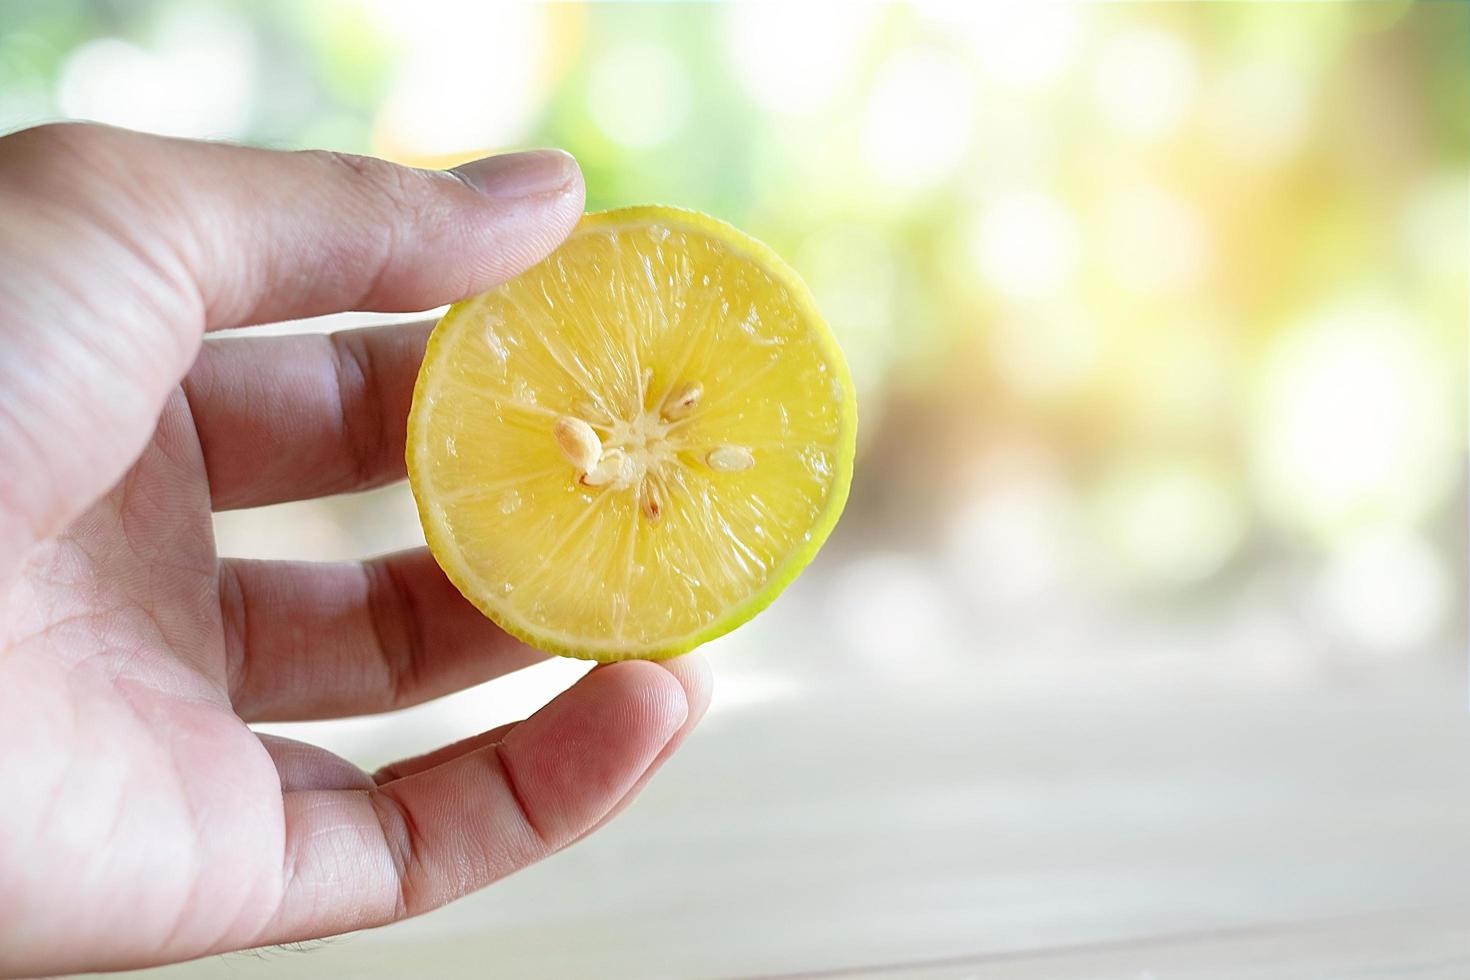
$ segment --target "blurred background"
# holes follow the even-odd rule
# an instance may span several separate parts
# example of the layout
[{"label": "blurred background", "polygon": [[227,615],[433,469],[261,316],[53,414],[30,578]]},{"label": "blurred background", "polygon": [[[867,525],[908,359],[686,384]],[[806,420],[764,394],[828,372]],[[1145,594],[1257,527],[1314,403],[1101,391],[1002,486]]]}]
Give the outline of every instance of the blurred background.
[{"label": "blurred background", "polygon": [[[719,687],[708,724],[618,825],[543,865],[424,920],[295,952],[158,970],[158,976],[396,976],[433,962],[435,975],[720,977],[886,968],[901,976],[933,961],[997,976],[1043,951],[1222,930],[1250,945],[1261,926],[1381,916],[1463,900],[1470,875],[1470,722],[1466,722],[1466,328],[1470,219],[1470,7],[1459,3],[506,4],[447,0],[0,1],[0,132],[64,117],[284,148],[325,147],[439,167],[492,150],[554,143],[576,153],[587,176],[589,209],[656,201],[707,210],[768,241],[806,277],[849,356],[860,392],[861,454],[849,510],[820,559],[765,616],[709,647]],[[406,487],[218,516],[220,550],[242,556],[346,559],[422,543]],[[388,717],[263,728],[317,740],[368,766],[524,715],[586,668],[555,661],[490,686]],[[351,314],[268,329],[323,330],[370,320]]]}]

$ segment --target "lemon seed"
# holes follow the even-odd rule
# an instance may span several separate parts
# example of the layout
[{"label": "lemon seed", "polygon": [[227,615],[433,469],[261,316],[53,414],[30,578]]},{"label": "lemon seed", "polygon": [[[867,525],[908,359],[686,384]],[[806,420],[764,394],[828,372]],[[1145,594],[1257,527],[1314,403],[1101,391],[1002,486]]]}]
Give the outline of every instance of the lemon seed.
[{"label": "lemon seed", "polygon": [[660,413],[665,421],[673,421],[687,417],[695,410],[703,394],[703,388],[699,381],[682,385],[674,390],[666,399]]},{"label": "lemon seed", "polygon": [[572,416],[563,416],[557,420],[553,428],[553,435],[563,455],[572,466],[582,473],[590,472],[596,467],[602,455],[601,443],[596,433],[586,421]]},{"label": "lemon seed", "polygon": [[642,484],[640,494],[640,508],[645,518],[652,523],[656,523],[661,519],[663,511],[662,495],[653,481],[645,479]]},{"label": "lemon seed", "polygon": [[710,468],[722,472],[737,472],[746,470],[754,466],[755,458],[749,450],[738,446],[721,446],[710,451],[706,456],[705,461]]}]

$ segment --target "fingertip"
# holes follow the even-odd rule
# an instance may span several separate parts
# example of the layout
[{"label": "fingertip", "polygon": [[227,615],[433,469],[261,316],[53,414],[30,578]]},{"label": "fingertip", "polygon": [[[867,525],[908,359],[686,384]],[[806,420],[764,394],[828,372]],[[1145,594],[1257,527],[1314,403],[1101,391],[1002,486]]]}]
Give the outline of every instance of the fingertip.
[{"label": "fingertip", "polygon": [[547,148],[519,152],[499,154],[474,160],[451,169],[451,173],[482,195],[500,200],[517,200],[542,196],[557,196],[581,192],[582,176],[575,158],[564,150]]},{"label": "fingertip", "polygon": [[525,808],[545,840],[554,847],[569,843],[594,825],[637,785],[687,720],[690,708],[683,687],[673,674],[651,663],[630,660],[591,671],[576,684],[507,735],[500,748]]},{"label": "fingertip", "polygon": [[682,693],[685,707],[685,718],[682,727],[691,729],[705,715],[712,700],[713,674],[706,657],[697,651],[662,660],[654,661],[631,660],[600,664],[588,673],[588,677],[617,668],[622,669],[634,664],[642,665],[639,670],[652,679],[653,674],[645,669],[651,667],[673,679]]},{"label": "fingertip", "polygon": [[713,684],[713,674],[707,658],[696,651],[658,663],[661,667],[675,678],[683,689],[688,707],[686,725],[691,727],[704,717],[712,698]]},{"label": "fingertip", "polygon": [[462,253],[467,259],[468,277],[450,300],[456,302],[514,277],[545,259],[572,233],[583,215],[585,188],[582,173],[573,156],[560,150],[536,150],[483,158],[444,172],[473,192],[474,206],[467,208]]},{"label": "fingertip", "polygon": [[[712,672],[705,657],[697,652],[645,665],[657,669],[680,687],[686,707],[684,721],[630,790],[588,832],[592,832],[612,819],[626,808],[658,770],[681,746],[687,737],[702,719],[710,704],[712,693]],[[597,668],[596,673],[616,665]]]},{"label": "fingertip", "polygon": [[647,725],[649,733],[660,732],[663,745],[682,727],[690,715],[692,707],[686,686],[677,674],[657,663],[639,660],[628,660],[602,666],[589,673],[582,681],[582,685],[593,685],[596,690],[607,689],[607,696],[627,699],[636,709]]}]

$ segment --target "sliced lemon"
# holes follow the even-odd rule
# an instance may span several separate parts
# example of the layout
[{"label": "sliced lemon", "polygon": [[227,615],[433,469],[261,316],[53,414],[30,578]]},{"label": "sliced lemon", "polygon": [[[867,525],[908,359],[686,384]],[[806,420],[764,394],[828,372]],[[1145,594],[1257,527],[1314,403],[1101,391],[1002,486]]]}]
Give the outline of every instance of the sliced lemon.
[{"label": "sliced lemon", "polygon": [[557,252],[511,282],[453,306],[435,328],[418,378],[408,427],[407,466],[428,544],[446,574],[469,600],[504,629],[544,651],[597,660],[670,657],[728,632],[766,607],[814,556],[842,513],[852,475],[856,421],[854,391],[843,356],[798,276],[767,247],[722,222],[694,212],[662,207],[637,207],[586,216]]}]

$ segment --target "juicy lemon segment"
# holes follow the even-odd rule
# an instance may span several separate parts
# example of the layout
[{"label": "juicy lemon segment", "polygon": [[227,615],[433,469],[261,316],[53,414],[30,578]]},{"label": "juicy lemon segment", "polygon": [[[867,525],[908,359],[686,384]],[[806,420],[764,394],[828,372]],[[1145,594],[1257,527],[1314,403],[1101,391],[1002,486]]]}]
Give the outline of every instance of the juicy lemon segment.
[{"label": "juicy lemon segment", "polygon": [[550,652],[601,660],[674,656],[736,627],[770,603],[812,557],[840,515],[851,479],[856,421],[853,389],[843,357],[796,274],[762,244],[707,216],[669,208],[634,208],[587,216],[558,251],[511,282],[453,306],[434,330],[415,390],[407,452],[410,478],[430,548],[459,591],[506,630]]}]

